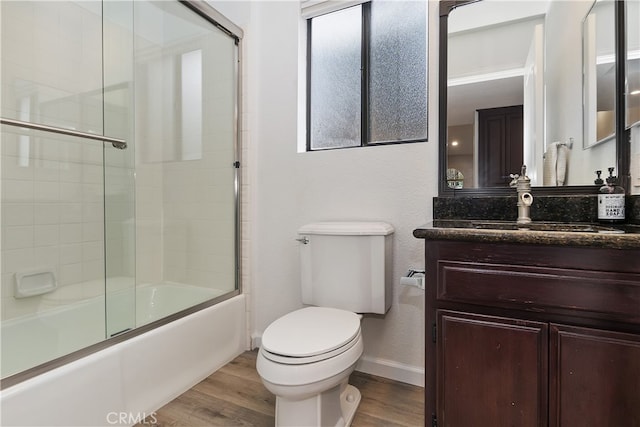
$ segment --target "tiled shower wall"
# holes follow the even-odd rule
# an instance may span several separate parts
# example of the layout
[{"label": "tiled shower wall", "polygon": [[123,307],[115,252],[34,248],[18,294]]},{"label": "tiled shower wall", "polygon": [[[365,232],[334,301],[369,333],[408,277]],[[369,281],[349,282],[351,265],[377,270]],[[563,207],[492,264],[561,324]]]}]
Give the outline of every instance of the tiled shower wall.
[{"label": "tiled shower wall", "polygon": [[[186,43],[169,43],[172,47],[156,42],[161,39],[148,36],[154,30],[150,28],[140,31],[149,37],[137,40],[136,56],[144,59],[137,63],[137,76],[145,75],[145,81],[151,82],[159,80],[155,73],[166,64],[176,61],[177,53],[200,51],[202,60],[201,123],[199,127],[203,133],[196,144],[185,150],[187,142],[179,130],[182,122],[189,119],[171,105],[184,103],[184,99],[175,99],[175,91],[170,89],[162,95],[164,108],[157,107],[160,88],[136,85],[136,259],[138,284],[169,282],[199,286],[229,291],[234,287],[235,266],[234,180],[234,130],[235,122],[234,45],[229,38],[208,28]],[[168,85],[181,85],[180,80],[176,80]]]},{"label": "tiled shower wall", "polygon": [[[103,13],[98,2],[4,2],[2,6],[2,116],[128,139],[130,149],[121,151],[103,143],[33,131],[18,133],[18,128],[2,127],[2,319],[15,317],[105,293],[105,269],[108,289],[166,281],[230,290],[234,287],[233,136],[235,118],[231,100],[235,97],[233,60],[220,61],[220,57],[232,57],[233,44],[224,37],[210,37],[211,28],[205,28],[193,46],[181,46],[182,52],[201,49],[203,66],[202,146],[184,158],[180,139],[175,137],[176,110],[157,108],[164,100],[146,94],[150,82],[133,84],[135,72],[139,79],[145,64],[176,57],[175,45],[169,49],[150,37],[148,31],[133,39],[134,16],[131,2],[107,2]],[[56,274],[59,289],[46,295],[14,299],[15,273],[49,269]],[[136,10],[136,29],[156,20],[145,19],[145,10]],[[141,59],[134,66],[131,53],[134,48]],[[135,139],[132,109],[135,104]]]},{"label": "tiled shower wall", "polygon": [[[2,131],[2,318],[6,319],[91,295],[104,289],[103,186],[103,143],[3,126]],[[103,113],[101,100],[102,74],[100,56],[102,46],[99,5],[62,3],[2,2],[2,116],[22,120],[75,128],[87,132],[102,132]],[[53,293],[20,299],[14,299],[15,274],[34,270],[53,271],[56,275],[59,289]]]}]

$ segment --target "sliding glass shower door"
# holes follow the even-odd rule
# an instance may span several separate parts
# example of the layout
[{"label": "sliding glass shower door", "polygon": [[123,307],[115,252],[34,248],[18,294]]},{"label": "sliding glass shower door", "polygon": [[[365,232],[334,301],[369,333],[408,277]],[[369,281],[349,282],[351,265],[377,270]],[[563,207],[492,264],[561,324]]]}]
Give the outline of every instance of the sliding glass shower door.
[{"label": "sliding glass shower door", "polygon": [[4,1],[0,3],[1,33],[1,227],[1,373],[2,379],[128,332],[201,303],[214,301],[237,292],[237,169],[238,39],[177,1]]},{"label": "sliding glass shower door", "polygon": [[[130,150],[123,149],[125,141],[132,142],[126,130],[113,124],[107,129],[105,117],[115,118],[105,101],[107,71],[103,66],[103,11],[101,2],[1,2],[2,99],[1,114],[3,121],[1,140],[2,171],[2,377],[7,376],[104,340],[106,327],[105,297],[107,289],[105,271],[110,270],[111,257],[105,257],[105,199],[114,188],[105,179],[106,158],[114,165],[129,157]],[[100,139],[104,136],[124,142],[117,148]],[[117,189],[125,192],[132,197],[133,186]],[[127,112],[117,112],[123,118]]]},{"label": "sliding glass shower door", "polygon": [[191,10],[176,2],[134,2],[136,184],[136,246],[138,303],[137,308],[137,325],[148,323],[161,317],[225,294],[236,289],[236,140],[237,134],[238,52],[237,39],[222,31]]}]

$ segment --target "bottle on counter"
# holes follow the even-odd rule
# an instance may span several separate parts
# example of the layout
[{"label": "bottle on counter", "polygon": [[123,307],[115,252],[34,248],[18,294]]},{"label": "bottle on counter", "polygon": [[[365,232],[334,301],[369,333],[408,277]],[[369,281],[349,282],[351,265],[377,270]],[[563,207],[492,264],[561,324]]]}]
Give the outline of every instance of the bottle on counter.
[{"label": "bottle on counter", "polygon": [[[608,168],[609,173],[609,177],[606,178],[606,183],[599,188],[598,197],[598,220],[607,223],[617,223],[624,222],[625,218],[625,190],[617,184],[617,177],[613,176],[614,167]],[[598,184],[602,183],[601,179],[595,181]],[[600,178],[599,173],[597,178]]]}]

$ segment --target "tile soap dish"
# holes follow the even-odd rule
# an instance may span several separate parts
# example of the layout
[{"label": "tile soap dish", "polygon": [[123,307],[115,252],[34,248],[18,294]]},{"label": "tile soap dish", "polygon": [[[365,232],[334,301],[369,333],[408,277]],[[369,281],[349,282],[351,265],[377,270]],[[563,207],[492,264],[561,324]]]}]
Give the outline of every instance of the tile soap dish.
[{"label": "tile soap dish", "polygon": [[48,293],[54,291],[57,287],[57,283],[54,271],[46,269],[41,269],[27,272],[15,273],[15,298],[24,298]]}]

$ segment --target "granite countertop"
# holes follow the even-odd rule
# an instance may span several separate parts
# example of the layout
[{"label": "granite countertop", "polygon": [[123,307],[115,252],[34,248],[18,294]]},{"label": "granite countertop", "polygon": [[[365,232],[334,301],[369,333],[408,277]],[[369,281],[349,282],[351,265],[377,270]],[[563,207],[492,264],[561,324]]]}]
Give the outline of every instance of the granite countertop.
[{"label": "granite countertop", "polygon": [[463,220],[436,220],[414,230],[413,234],[416,238],[432,240],[467,241],[475,242],[551,245],[591,247],[618,249],[640,249],[640,226],[636,225],[607,226],[585,223],[563,223],[533,222],[528,229],[519,229],[513,221]]}]

